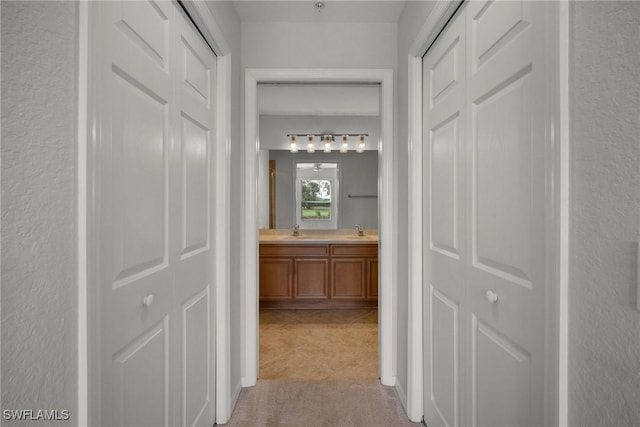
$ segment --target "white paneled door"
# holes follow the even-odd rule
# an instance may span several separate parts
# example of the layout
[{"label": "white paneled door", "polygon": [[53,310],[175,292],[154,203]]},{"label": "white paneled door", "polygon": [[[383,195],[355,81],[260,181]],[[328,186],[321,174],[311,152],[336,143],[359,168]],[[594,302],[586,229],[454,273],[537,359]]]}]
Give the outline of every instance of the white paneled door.
[{"label": "white paneled door", "polygon": [[93,22],[100,28],[96,31],[100,57],[95,86],[97,127],[94,167],[98,239],[100,361],[101,365],[100,410],[103,426],[211,426],[214,421],[214,359],[211,228],[212,206],[212,153],[214,118],[215,56],[175,2],[157,1],[99,2],[94,9]]},{"label": "white paneled door", "polygon": [[523,1],[472,1],[463,6],[423,59],[424,150],[424,243],[425,265],[424,301],[425,385],[424,396],[425,420],[429,426],[544,426],[545,329],[545,286],[548,272],[545,261],[546,225],[548,208],[546,151],[545,74],[545,2]]}]

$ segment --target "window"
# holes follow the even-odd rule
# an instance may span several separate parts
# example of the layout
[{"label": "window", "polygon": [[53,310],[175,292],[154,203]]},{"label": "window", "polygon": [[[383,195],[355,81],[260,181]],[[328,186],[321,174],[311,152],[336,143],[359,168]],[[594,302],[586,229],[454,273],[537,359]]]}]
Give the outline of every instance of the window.
[{"label": "window", "polygon": [[328,180],[301,179],[301,217],[305,220],[331,220],[331,182]]},{"label": "window", "polygon": [[297,163],[296,168],[296,220],[302,229],[337,229],[338,221],[337,203],[338,199],[338,163]]}]

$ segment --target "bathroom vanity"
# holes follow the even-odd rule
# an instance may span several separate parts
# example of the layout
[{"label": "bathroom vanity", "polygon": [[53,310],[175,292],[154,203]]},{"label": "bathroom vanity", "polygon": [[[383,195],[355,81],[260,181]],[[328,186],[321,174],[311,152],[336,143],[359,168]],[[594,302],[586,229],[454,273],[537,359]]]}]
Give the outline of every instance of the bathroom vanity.
[{"label": "bathroom vanity", "polygon": [[259,238],[259,295],[261,308],[348,308],[377,306],[378,290],[378,236],[376,230],[366,229],[363,236],[359,236],[355,230],[301,230],[298,236],[293,236],[291,230],[279,230],[261,230]]}]

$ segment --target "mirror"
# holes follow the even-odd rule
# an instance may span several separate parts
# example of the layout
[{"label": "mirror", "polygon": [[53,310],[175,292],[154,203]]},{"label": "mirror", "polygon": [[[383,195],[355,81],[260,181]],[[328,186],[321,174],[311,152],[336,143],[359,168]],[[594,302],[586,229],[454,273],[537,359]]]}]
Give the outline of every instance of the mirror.
[{"label": "mirror", "polygon": [[[377,148],[380,130],[379,103],[379,85],[314,85],[308,84],[286,85],[260,85],[258,89],[260,150],[259,155],[258,188],[259,228],[291,229],[298,223],[300,228],[327,229],[353,228],[357,224],[367,228],[378,229],[378,155]],[[352,134],[368,134],[364,152],[356,152],[357,138],[350,138],[347,153],[340,152],[341,140],[336,137],[330,152],[323,152],[324,145],[319,138],[315,137],[315,152],[307,153],[306,138],[298,141],[298,153],[291,153],[287,134],[329,134],[333,135]],[[319,188],[314,192],[303,187],[297,172],[297,164],[309,164],[313,176],[306,177],[308,187],[314,180]],[[334,177],[318,177],[313,166],[333,164]]]}]

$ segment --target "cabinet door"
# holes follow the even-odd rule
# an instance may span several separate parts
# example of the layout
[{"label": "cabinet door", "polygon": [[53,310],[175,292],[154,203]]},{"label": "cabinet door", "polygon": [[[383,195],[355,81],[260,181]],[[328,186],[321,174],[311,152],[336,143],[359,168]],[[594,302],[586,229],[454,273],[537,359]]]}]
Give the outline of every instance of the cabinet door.
[{"label": "cabinet door", "polygon": [[267,300],[287,300],[292,298],[292,287],[293,265],[293,260],[289,258],[278,258],[276,259],[261,259],[259,267],[260,299]]},{"label": "cabinet door", "polygon": [[367,259],[367,299],[378,300],[378,258],[374,259]]},{"label": "cabinet door", "polygon": [[295,299],[324,299],[328,298],[328,287],[329,265],[328,259],[295,259],[295,266],[294,295]]},{"label": "cabinet door", "polygon": [[355,259],[346,258],[344,259],[334,259],[331,261],[332,287],[331,297],[334,299],[364,299],[366,294],[365,291],[365,258]]}]

